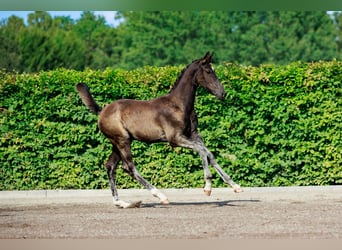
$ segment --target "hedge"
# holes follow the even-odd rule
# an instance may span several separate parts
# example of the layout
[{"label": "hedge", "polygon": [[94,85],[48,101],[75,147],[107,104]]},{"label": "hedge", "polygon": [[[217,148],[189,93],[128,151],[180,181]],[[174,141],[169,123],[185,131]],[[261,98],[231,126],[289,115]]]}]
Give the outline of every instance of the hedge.
[{"label": "hedge", "polygon": [[[208,148],[213,152],[221,166],[237,182],[245,186],[329,185],[342,183],[342,108],[341,88],[342,70],[342,62],[337,61],[309,63],[296,62],[285,66],[263,65],[256,67],[237,65],[231,63],[216,65],[216,71],[228,94],[223,103],[202,89],[197,92],[196,107],[199,119],[199,129]],[[167,93],[184,66],[146,67],[130,71],[115,69],[107,69],[103,71],[86,70],[82,72],[63,69],[32,74],[6,73],[0,70],[0,135],[0,190],[53,189],[99,189],[108,188],[107,178],[104,165],[111,151],[110,144],[97,128],[97,116],[90,113],[83,104],[75,91],[75,84],[82,81],[88,84],[97,101],[102,105],[111,101],[123,98],[149,99]],[[204,183],[200,157],[191,150],[171,147],[164,143],[150,144],[134,142],[132,147],[135,162],[141,174],[153,184],[160,188],[202,187]],[[119,168],[118,177],[118,188],[142,187],[133,180]],[[214,176],[213,184],[216,188],[226,186],[212,169]]]}]

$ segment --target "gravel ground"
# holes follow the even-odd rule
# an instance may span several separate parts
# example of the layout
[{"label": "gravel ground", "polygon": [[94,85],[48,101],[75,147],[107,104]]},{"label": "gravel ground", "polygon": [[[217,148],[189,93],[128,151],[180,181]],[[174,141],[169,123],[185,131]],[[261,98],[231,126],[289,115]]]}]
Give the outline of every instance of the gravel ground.
[{"label": "gravel ground", "polygon": [[204,196],[202,189],[161,189],[171,202],[169,205],[161,205],[144,189],[119,190],[120,197],[127,201],[143,201],[141,208],[125,209],[119,209],[112,204],[109,190],[92,190],[8,191],[0,191],[0,239],[82,239],[86,238],[97,239],[342,239],[342,186],[326,186],[322,187],[292,187],[270,188],[244,188],[244,193],[234,194],[230,188],[222,188],[214,189],[210,197]]}]

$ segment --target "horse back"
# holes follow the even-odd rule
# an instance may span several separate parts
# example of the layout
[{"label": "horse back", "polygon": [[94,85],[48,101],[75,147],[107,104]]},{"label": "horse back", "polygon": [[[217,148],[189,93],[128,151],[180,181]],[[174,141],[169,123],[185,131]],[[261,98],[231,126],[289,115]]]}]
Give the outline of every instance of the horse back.
[{"label": "horse back", "polygon": [[100,114],[98,124],[100,129],[107,137],[133,139],[148,142],[168,141],[168,139],[174,131],[176,126],[182,128],[182,115],[177,111],[177,107],[175,106],[166,98],[159,98],[147,101],[139,100],[123,99],[113,102],[105,107]]}]

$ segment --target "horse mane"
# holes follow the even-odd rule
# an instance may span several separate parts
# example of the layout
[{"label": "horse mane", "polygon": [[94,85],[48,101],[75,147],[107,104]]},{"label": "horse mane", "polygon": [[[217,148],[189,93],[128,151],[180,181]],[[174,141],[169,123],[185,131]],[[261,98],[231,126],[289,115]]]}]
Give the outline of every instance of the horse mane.
[{"label": "horse mane", "polygon": [[171,93],[178,85],[180,81],[180,80],[184,74],[185,72],[192,64],[197,62],[201,60],[199,59],[195,59],[197,60],[192,61],[192,63],[188,64],[181,72],[176,80],[174,84],[170,90],[169,93]]}]

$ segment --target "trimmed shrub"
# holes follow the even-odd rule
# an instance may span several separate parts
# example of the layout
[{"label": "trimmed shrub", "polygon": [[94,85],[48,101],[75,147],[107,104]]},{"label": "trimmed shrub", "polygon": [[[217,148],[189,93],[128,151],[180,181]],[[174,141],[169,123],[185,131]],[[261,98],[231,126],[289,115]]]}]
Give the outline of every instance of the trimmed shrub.
[{"label": "trimmed shrub", "polygon": [[[245,186],[316,185],[342,184],[342,178],[342,102],[341,93],[342,63],[338,61],[307,63],[297,62],[285,66],[263,65],[256,67],[236,65],[228,63],[216,66],[216,71],[228,94],[223,103],[202,89],[197,90],[196,108],[199,119],[199,129],[208,148],[214,153],[218,162],[233,179]],[[111,69],[100,71],[87,70],[83,72],[61,69],[34,74],[0,73],[0,165],[0,190],[27,189],[75,189],[80,188],[95,189],[108,188],[107,178],[104,165],[110,154],[111,146],[109,142],[97,128],[97,116],[90,113],[81,101],[75,90],[75,84],[82,81],[88,84],[96,100],[102,105],[121,98],[150,99],[167,93],[184,66],[172,67],[145,67],[130,71]],[[132,146],[134,160],[141,174],[153,184],[161,188],[201,187],[204,183],[200,157],[191,150],[171,147],[164,143],[146,144],[135,141]],[[141,187],[119,168],[118,175],[118,188]],[[215,172],[213,182],[216,187],[226,186]]]}]

